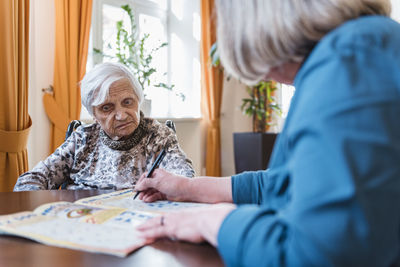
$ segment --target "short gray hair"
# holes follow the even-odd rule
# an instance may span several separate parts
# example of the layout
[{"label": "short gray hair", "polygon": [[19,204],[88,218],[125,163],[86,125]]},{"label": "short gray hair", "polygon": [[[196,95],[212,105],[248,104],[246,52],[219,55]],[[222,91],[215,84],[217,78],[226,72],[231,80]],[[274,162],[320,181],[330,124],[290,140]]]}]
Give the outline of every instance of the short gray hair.
[{"label": "short gray hair", "polygon": [[390,15],[391,7],[390,0],[216,0],[218,51],[223,65],[227,72],[249,84],[256,84],[266,76],[272,67],[276,67],[288,62],[301,62],[323,36],[346,21],[365,15]]},{"label": "short gray hair", "polygon": [[138,98],[139,106],[142,102],[144,97],[142,87],[137,80],[126,66],[120,63],[116,63],[106,62],[97,65],[91,70],[86,74],[80,83],[81,91],[81,97],[83,106],[88,110],[89,114],[93,116],[93,107],[102,104],[105,100],[109,93],[110,86],[115,82],[122,79],[127,79],[131,84],[134,92]]}]

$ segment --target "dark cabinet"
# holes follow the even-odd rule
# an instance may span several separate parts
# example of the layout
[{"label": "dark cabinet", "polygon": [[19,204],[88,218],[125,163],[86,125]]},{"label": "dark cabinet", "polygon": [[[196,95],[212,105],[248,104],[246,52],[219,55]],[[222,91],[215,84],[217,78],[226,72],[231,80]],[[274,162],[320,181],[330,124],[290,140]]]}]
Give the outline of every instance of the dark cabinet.
[{"label": "dark cabinet", "polygon": [[265,170],[267,167],[272,151],[277,135],[278,134],[272,133],[263,133],[245,132],[240,133],[233,133],[234,145],[234,151],[235,167],[236,173],[240,173],[244,171]]}]

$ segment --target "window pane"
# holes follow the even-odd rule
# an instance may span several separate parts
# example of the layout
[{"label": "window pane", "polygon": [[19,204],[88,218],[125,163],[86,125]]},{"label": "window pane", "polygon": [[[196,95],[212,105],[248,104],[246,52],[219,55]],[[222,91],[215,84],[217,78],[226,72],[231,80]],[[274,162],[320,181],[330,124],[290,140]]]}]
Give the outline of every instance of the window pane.
[{"label": "window pane", "polygon": [[[151,65],[157,71],[150,76],[151,85],[156,85],[160,83],[168,84],[168,61],[166,60],[168,57],[168,51],[166,46],[160,48],[162,44],[166,42],[165,28],[160,18],[144,14],[139,14],[140,39],[146,34],[150,34],[146,40],[144,49],[146,50],[146,54],[151,54],[152,58]],[[169,91],[162,87],[148,86],[145,90],[146,98],[152,99],[152,107],[151,116],[158,117],[165,117],[169,109],[168,98],[169,100]]]},{"label": "window pane", "polygon": [[167,7],[167,0],[148,0],[148,1],[153,3],[157,5],[159,6],[157,7],[164,9],[164,11]]},{"label": "window pane", "polygon": [[291,100],[293,96],[295,91],[295,87],[288,85],[282,84],[282,117],[285,118],[287,117],[287,114],[290,106]]},{"label": "window pane", "polygon": [[[117,25],[116,27],[117,21],[123,20],[124,28],[128,29],[128,32],[130,35],[131,31],[130,29],[131,27],[129,18],[127,14],[123,9],[118,6],[113,6],[104,4],[102,9],[103,11],[103,24],[102,28],[103,32],[102,41],[103,39],[103,44],[102,48],[104,53],[110,55],[115,55],[117,51],[116,49],[116,45],[115,41],[117,37]],[[103,60],[104,62],[111,61],[118,61],[115,59],[113,60],[109,58],[104,58]]]}]

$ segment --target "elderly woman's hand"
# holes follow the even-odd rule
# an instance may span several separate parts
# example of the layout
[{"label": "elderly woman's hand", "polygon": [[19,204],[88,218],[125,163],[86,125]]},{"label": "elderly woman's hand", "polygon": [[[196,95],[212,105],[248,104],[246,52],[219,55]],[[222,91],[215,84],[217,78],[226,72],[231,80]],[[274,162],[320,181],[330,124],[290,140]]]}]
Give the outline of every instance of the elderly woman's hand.
[{"label": "elderly woman's hand", "polygon": [[149,220],[136,228],[142,233],[140,235],[149,243],[160,238],[169,238],[175,240],[182,240],[195,243],[199,243],[207,240],[211,245],[217,246],[217,237],[220,226],[227,215],[237,207],[232,204],[224,203],[222,204],[216,204],[209,207],[198,208],[176,212],[172,212]]},{"label": "elderly woman's hand", "polygon": [[189,178],[172,174],[162,169],[156,169],[153,174],[151,178],[146,178],[147,173],[143,173],[136,185],[135,190],[141,191],[138,198],[146,202],[153,202],[158,200],[162,200],[166,199],[174,201],[183,201],[187,200],[184,195],[185,191],[185,187],[189,181]]}]

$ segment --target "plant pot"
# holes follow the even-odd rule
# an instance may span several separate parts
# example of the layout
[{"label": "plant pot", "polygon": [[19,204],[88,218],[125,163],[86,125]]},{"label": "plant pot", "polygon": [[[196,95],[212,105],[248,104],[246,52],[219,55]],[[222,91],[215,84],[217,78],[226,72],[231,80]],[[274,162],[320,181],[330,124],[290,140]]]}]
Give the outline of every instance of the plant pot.
[{"label": "plant pot", "polygon": [[147,99],[145,98],[141,105],[141,111],[144,113],[145,117],[150,117],[151,113],[151,99]]},{"label": "plant pot", "polygon": [[234,145],[234,151],[235,167],[236,173],[240,173],[244,171],[249,171],[264,170],[267,168],[268,164],[273,148],[277,135],[276,133],[263,133],[245,132],[240,133],[233,133]]}]

